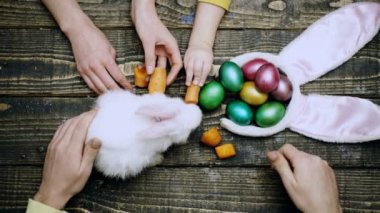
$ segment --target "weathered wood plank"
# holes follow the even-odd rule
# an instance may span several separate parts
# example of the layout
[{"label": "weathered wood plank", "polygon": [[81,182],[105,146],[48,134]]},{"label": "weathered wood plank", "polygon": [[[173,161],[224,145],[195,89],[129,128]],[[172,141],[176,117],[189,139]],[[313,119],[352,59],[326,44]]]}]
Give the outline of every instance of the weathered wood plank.
[{"label": "weathered wood plank", "polygon": [[[5,38],[0,40],[0,95],[45,95],[49,96],[76,95],[93,95],[78,75],[74,64],[69,42],[58,30],[45,29],[41,30],[19,29],[0,29],[0,37]],[[379,50],[380,33],[374,39],[346,63],[319,79],[308,84],[302,88],[305,93],[339,94],[372,97],[376,98],[380,93],[379,81],[380,75],[380,54]],[[289,31],[273,30],[269,31],[252,29],[234,31],[222,30],[218,32],[217,41],[214,48],[215,56],[215,63],[219,64],[226,60],[237,55],[252,51],[259,51],[277,53],[301,32],[299,31]],[[143,50],[133,29],[124,30],[106,30],[105,32],[115,47],[118,53],[118,63],[123,64],[131,61],[143,61]],[[182,54],[185,52],[190,30],[176,30],[174,34],[177,37]],[[129,80],[133,81],[131,66],[127,64],[124,71]],[[184,81],[184,69],[173,88],[181,85]]]},{"label": "weathered wood plank", "polygon": [[[74,62],[74,60],[71,49],[70,43],[59,29],[0,29],[0,57],[5,59],[10,58],[30,58],[34,57],[41,58],[51,58],[59,60]],[[245,29],[243,30],[218,30],[216,37],[216,41],[214,45],[214,53],[215,61],[219,62],[244,53],[254,51],[274,53],[278,53],[290,42],[303,32],[300,30],[294,30],[290,31],[282,30],[271,30]],[[117,53],[117,59],[119,63],[123,63],[136,60],[142,61],[144,55],[142,46],[135,30],[131,28],[125,29],[108,29],[103,31],[115,48]],[[377,59],[380,57],[379,49],[380,41],[380,34],[377,34],[364,48],[355,55],[357,57],[369,57]],[[191,30],[187,29],[175,29],[171,32],[177,40],[182,56],[187,48]]]},{"label": "weathered wood plank", "polygon": [[[205,112],[202,124],[191,136],[188,144],[171,148],[167,153],[163,165],[177,166],[179,165],[190,166],[208,165],[213,166],[224,166],[228,165],[235,166],[269,165],[265,155],[268,150],[276,149],[285,143],[291,143],[299,148],[308,152],[316,154],[327,160],[333,165],[339,167],[345,166],[354,167],[380,167],[380,158],[377,156],[380,151],[380,141],[361,144],[330,144],[317,141],[289,131],[285,131],[272,137],[260,138],[252,138],[239,136],[222,129],[223,140],[224,144],[230,142],[236,145],[238,152],[237,157],[229,160],[222,161],[217,159],[212,148],[201,145],[199,141],[202,132],[213,126],[219,127],[219,120],[223,115],[221,111]],[[0,99],[0,116],[0,165],[18,165],[22,164],[33,165],[42,165],[47,145],[50,141],[56,129],[62,121],[79,114],[90,109],[94,102],[94,98],[13,98],[8,98],[4,97]],[[374,102],[380,105],[380,99],[375,99]]]},{"label": "weathered wood plank", "polygon": [[[137,212],[217,212],[222,211],[245,212],[286,212],[295,210],[283,187],[277,174],[268,168],[243,168],[239,167],[225,168],[190,167],[184,168],[175,168],[155,167],[147,170],[137,177],[123,181],[117,181],[106,178],[99,174],[93,174],[84,190],[69,203],[68,208],[85,209],[95,212],[106,210],[110,212],[124,211]],[[380,210],[380,184],[380,169],[369,170],[357,169],[336,169],[336,174],[340,195],[341,203],[344,209],[351,212],[376,211]],[[27,199],[35,193],[40,182],[41,176],[41,167],[1,167],[0,180],[0,211],[10,207],[22,208],[26,206]]]},{"label": "weathered wood plank", "polygon": [[[55,59],[35,58],[17,58],[8,59],[0,58],[0,95],[25,96],[93,96],[95,95],[87,86],[77,72],[74,63]],[[380,94],[380,60],[371,58],[356,57],[351,59],[346,63],[324,76],[301,87],[302,92],[306,94],[310,93],[314,93],[334,95],[349,95],[363,97],[378,98]],[[182,70],[175,83],[168,87],[168,94],[179,92],[182,97],[185,91],[184,85],[185,79],[185,71]],[[131,83],[134,83],[133,74],[133,69],[134,65],[142,62],[130,62],[120,65],[124,74]],[[147,90],[139,89],[134,90],[139,93],[143,93]],[[215,77],[210,76],[209,81]],[[213,69],[217,70],[217,66]]]},{"label": "weathered wood plank", "polygon": [[[259,0],[255,1],[245,0],[234,0],[229,11],[221,22],[221,28],[239,28],[284,29],[296,29],[305,28],[320,17],[334,10],[339,7],[352,2],[360,2],[358,1],[347,1],[333,2],[325,0],[309,1],[305,0],[291,1],[277,1]],[[20,1],[2,0],[0,6],[0,28],[11,27],[55,27],[56,25],[52,17],[40,1],[34,0],[24,0]],[[116,0],[106,0],[102,1],[92,0],[84,0],[80,2],[82,8],[85,12],[94,22],[98,26],[102,28],[133,26],[130,16],[130,1]],[[156,0],[158,14],[166,26],[173,28],[191,28],[194,20],[195,7],[196,1],[175,0]],[[374,2],[379,2],[379,0],[371,0]]]}]

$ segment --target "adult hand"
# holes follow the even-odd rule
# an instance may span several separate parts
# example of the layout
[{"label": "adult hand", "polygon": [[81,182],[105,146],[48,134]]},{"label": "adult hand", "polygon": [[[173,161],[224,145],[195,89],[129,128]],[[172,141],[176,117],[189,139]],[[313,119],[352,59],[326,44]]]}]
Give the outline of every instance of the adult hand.
[{"label": "adult hand", "polygon": [[267,153],[267,156],[271,163],[273,168],[278,172],[287,191],[290,197],[294,203],[301,211],[309,213],[324,212],[334,213],[342,211],[339,202],[338,190],[334,172],[326,161],[322,160],[320,157],[308,154],[297,149],[293,146],[289,144],[286,144],[277,151],[272,151]]},{"label": "adult hand", "polygon": [[70,198],[82,190],[90,175],[94,161],[100,148],[101,144],[99,140],[95,139],[85,143],[88,128],[96,113],[94,110],[82,114],[67,121],[59,127],[49,145],[45,160],[43,172],[42,182],[38,191],[34,197],[35,200],[57,209],[62,209]]},{"label": "adult hand", "polygon": [[120,86],[125,89],[132,89],[131,85],[122,73],[115,61],[116,54],[115,50],[102,32],[98,28],[93,25],[87,26],[87,25],[67,33],[71,43],[78,71],[88,86],[99,95],[107,90],[111,90],[120,89]]},{"label": "adult hand", "polygon": [[189,46],[185,54],[184,61],[186,72],[186,84],[188,87],[192,83],[198,85],[202,87],[205,82],[208,75],[211,70],[213,61],[213,57],[212,46],[205,44],[198,43],[190,45]]},{"label": "adult hand", "polygon": [[132,9],[131,16],[136,28],[136,30],[143,44],[145,56],[145,64],[148,74],[152,74],[156,65],[157,60],[157,67],[166,67],[168,59],[171,66],[171,70],[167,78],[167,84],[169,85],[174,81],[182,67],[182,61],[179,49],[176,40],[158,17],[155,7],[155,0],[132,0]]}]

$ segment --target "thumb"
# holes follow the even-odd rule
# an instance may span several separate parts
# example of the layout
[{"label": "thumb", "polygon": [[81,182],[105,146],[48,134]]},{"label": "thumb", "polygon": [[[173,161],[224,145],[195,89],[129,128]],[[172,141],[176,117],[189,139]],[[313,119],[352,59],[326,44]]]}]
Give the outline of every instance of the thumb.
[{"label": "thumb", "polygon": [[99,139],[95,138],[93,139],[92,139],[87,143],[86,143],[83,154],[82,161],[81,165],[82,169],[87,169],[91,170],[96,157],[99,151],[101,146],[101,142]]},{"label": "thumb", "polygon": [[271,162],[272,168],[276,170],[279,174],[285,187],[289,194],[290,194],[294,191],[294,187],[296,183],[296,181],[291,168],[287,160],[286,159],[280,152],[276,151],[272,151],[267,153],[267,156],[270,162]]},{"label": "thumb", "polygon": [[144,49],[145,63],[146,69],[148,74],[151,75],[153,73],[155,66],[156,62],[155,47],[154,43],[147,43],[143,44]]}]

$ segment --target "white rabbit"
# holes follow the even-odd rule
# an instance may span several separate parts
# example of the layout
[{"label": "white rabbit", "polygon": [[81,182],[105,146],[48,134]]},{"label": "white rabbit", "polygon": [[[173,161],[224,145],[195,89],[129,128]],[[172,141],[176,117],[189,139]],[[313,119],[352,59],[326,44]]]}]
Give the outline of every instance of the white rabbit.
[{"label": "white rabbit", "polygon": [[139,96],[126,91],[110,91],[98,98],[96,107],[98,111],[88,130],[87,139],[96,138],[102,140],[102,146],[95,162],[96,168],[107,176],[124,178],[137,175],[145,168],[159,164],[163,159],[162,152],[166,151],[172,144],[184,144],[192,130],[199,126],[202,118],[202,113],[198,106],[193,104],[185,104],[180,98],[171,98],[161,94],[147,94]]}]

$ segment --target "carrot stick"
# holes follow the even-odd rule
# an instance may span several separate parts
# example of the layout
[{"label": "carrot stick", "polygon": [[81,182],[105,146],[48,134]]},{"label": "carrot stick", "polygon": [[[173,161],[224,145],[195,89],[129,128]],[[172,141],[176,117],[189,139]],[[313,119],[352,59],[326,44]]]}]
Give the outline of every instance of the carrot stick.
[{"label": "carrot stick", "polygon": [[186,95],[185,98],[185,102],[188,103],[192,104],[196,104],[198,103],[198,99],[200,90],[200,87],[197,85],[195,85],[191,84],[187,89]]},{"label": "carrot stick", "polygon": [[156,67],[154,71],[150,78],[149,84],[148,87],[149,93],[165,93],[166,87],[166,80],[167,76],[166,69],[162,67]]},{"label": "carrot stick", "polygon": [[135,66],[134,70],[134,74],[135,86],[142,88],[144,88],[148,87],[149,80],[147,70],[146,72],[145,66],[143,66],[137,65],[139,66]]}]

